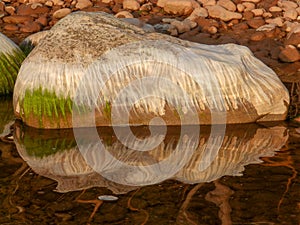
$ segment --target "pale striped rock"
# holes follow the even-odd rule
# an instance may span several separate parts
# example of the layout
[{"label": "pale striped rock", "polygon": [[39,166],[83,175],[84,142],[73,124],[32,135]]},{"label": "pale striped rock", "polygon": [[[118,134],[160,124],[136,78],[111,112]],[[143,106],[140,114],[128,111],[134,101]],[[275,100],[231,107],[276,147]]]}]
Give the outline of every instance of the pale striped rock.
[{"label": "pale striped rock", "polygon": [[13,91],[15,82],[20,66],[25,57],[25,55],[19,47],[12,41],[4,35],[5,34],[0,33],[0,95],[2,95],[11,94]]},{"label": "pale striped rock", "polygon": [[210,46],[181,40],[165,35],[147,31],[113,17],[105,13],[93,13],[79,12],[68,15],[57,23],[37,45],[23,63],[19,73],[14,92],[14,107],[16,116],[30,126],[44,128],[56,128],[121,125],[131,124],[138,125],[148,125],[154,117],[161,117],[167,125],[191,124],[232,123],[246,123],[260,121],[285,120],[289,102],[289,93],[273,71],[256,58],[248,48],[233,44]]}]

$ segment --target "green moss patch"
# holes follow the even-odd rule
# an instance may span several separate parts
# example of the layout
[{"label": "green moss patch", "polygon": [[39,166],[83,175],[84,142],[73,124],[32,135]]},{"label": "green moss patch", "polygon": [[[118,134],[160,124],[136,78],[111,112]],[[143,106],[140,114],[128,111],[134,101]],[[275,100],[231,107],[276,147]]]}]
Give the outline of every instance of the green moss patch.
[{"label": "green moss patch", "polygon": [[0,53],[0,95],[4,95],[11,94],[13,91],[14,86],[19,70],[20,67],[22,63],[25,58],[25,54],[20,50],[16,49],[10,55],[2,53]]},{"label": "green moss patch", "polygon": [[[43,118],[45,118],[54,124],[58,122],[61,119],[67,119],[68,114],[70,116],[73,112],[73,102],[70,97],[59,96],[58,97],[54,91],[44,90],[43,91],[41,87],[37,89],[32,91],[28,90],[25,91],[25,95],[21,103],[20,102],[20,106],[24,111],[23,120],[27,120],[31,115],[39,119],[40,127],[43,127]],[[82,114],[87,112],[89,109],[85,106],[77,106],[75,103],[74,105],[76,113]]]}]

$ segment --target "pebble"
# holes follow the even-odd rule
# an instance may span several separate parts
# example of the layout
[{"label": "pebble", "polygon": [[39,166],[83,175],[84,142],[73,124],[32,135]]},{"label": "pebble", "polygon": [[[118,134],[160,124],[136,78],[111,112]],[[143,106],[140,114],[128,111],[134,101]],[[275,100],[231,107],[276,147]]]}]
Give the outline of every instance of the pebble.
[{"label": "pebble", "polygon": [[123,3],[123,8],[126,9],[135,11],[140,9],[140,4],[135,0],[124,0]]},{"label": "pebble", "polygon": [[89,7],[91,7],[93,5],[91,1],[89,0],[78,0],[77,4],[74,6],[79,9],[83,9]]},{"label": "pebble", "polygon": [[299,59],[300,61],[300,54],[296,47],[292,45],[286,45],[281,51],[279,55],[279,59],[284,62],[289,62],[289,63],[298,61]]},{"label": "pebble", "polygon": [[269,8],[269,12],[281,12],[282,10],[283,9],[277,6],[273,6]]},{"label": "pebble", "polygon": [[208,7],[208,12],[209,16],[213,18],[217,18],[222,20],[226,22],[227,21],[229,21],[233,19],[240,19],[242,18],[242,14],[236,12],[232,12],[218,5],[214,6],[212,6]]},{"label": "pebble", "polygon": [[263,40],[266,36],[265,36],[264,32],[255,32],[255,33],[251,35],[250,40],[253,41],[259,41]]},{"label": "pebble", "polygon": [[192,20],[190,21],[194,21],[200,17],[206,18],[207,16],[208,18],[208,14],[207,9],[200,7],[193,10],[193,11],[187,19]]},{"label": "pebble", "polygon": [[99,198],[97,199],[104,201],[115,201],[119,199],[118,197],[110,195],[102,195],[97,197]]},{"label": "pebble", "polygon": [[237,4],[237,11],[241,13],[242,12],[243,12],[246,7],[242,4],[238,3],[240,4]]},{"label": "pebble", "polygon": [[57,19],[60,19],[64,17],[72,12],[71,9],[67,8],[62,8],[64,9],[60,9],[56,11],[53,13],[53,17]]},{"label": "pebble", "polygon": [[283,25],[283,19],[279,17],[275,17],[277,18],[272,19],[274,18],[266,19],[266,23],[272,24],[272,23],[277,25],[278,27],[282,27]]},{"label": "pebble", "polygon": [[166,13],[177,15],[188,15],[192,13],[195,8],[199,8],[200,6],[196,1],[192,0],[158,0],[157,5],[158,6],[163,8]]},{"label": "pebble", "polygon": [[130,12],[126,11],[121,11],[116,14],[115,15],[116,18],[134,18],[134,17]]},{"label": "pebble", "polygon": [[254,9],[250,11],[255,15],[253,16],[261,16],[264,14],[265,10],[262,8],[257,8],[259,9]]},{"label": "pebble", "polygon": [[217,3],[217,5],[219,5],[228,10],[234,12],[236,11],[236,5],[230,0],[219,0]]},{"label": "pebble", "polygon": [[283,13],[283,17],[286,19],[294,20],[297,19],[298,15],[297,11],[295,10],[297,9],[292,8],[290,9],[289,9]]},{"label": "pebble", "polygon": [[247,21],[247,23],[249,26],[250,27],[256,29],[264,25],[265,24],[265,20],[264,19],[260,17],[255,17],[257,18],[254,18],[250,20]]}]

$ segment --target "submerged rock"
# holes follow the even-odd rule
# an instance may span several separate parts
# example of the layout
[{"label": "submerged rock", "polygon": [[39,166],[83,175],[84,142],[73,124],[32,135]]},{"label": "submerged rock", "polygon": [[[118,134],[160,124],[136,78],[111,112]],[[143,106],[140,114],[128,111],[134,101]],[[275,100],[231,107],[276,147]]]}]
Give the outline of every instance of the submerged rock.
[{"label": "submerged rock", "polygon": [[22,51],[17,45],[4,35],[0,32],[0,95],[2,95],[11,94],[13,91],[16,78],[20,67],[22,62],[25,58],[25,54]]},{"label": "submerged rock", "polygon": [[19,73],[14,94],[14,104],[15,114],[30,126],[44,128],[58,128],[133,124],[136,125],[149,124],[155,116],[162,117],[167,125],[189,124],[234,123],[246,123],[260,121],[285,120],[289,101],[289,93],[274,72],[255,57],[248,48],[233,44],[220,45],[216,46],[199,44],[181,40],[162,34],[147,31],[113,17],[105,13],[95,13],[77,12],[69,15],[62,19],[52,28],[27,57],[22,66]]}]

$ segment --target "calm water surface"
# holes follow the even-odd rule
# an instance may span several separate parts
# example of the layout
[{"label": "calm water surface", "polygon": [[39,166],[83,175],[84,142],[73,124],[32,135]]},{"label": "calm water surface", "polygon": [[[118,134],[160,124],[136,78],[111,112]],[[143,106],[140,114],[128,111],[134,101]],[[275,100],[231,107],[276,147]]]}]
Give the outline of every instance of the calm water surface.
[{"label": "calm water surface", "polygon": [[[0,224],[157,224],[221,224],[225,225],[236,224],[300,224],[300,182],[298,173],[300,169],[300,131],[299,124],[288,123],[262,124],[254,124],[227,126],[224,134],[212,131],[211,127],[200,127],[200,133],[194,132],[197,127],[189,127],[183,130],[179,127],[170,127],[166,130],[156,130],[152,136],[147,127],[136,127],[131,129],[121,128],[116,131],[108,128],[98,128],[97,135],[89,129],[80,129],[74,134],[72,130],[57,130],[47,131],[30,128],[14,121],[11,99],[0,99],[0,106]],[[103,201],[98,198],[103,195],[111,195],[117,197],[117,201]],[[147,149],[139,152],[138,149]]]}]

